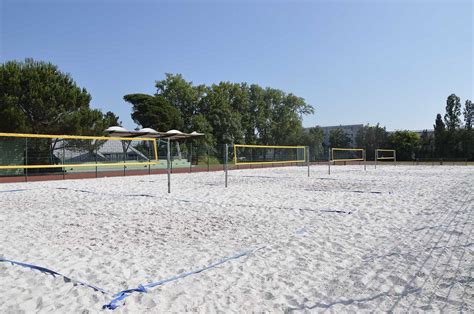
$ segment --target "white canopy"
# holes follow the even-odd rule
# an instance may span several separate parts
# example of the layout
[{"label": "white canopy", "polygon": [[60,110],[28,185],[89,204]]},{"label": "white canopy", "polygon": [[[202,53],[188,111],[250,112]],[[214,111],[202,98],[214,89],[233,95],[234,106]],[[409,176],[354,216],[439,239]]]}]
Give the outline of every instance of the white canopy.
[{"label": "white canopy", "polygon": [[198,137],[206,135],[205,134],[194,131],[191,133],[184,133],[178,130],[173,129],[166,132],[160,132],[155,130],[151,128],[143,128],[137,131],[130,131],[122,127],[118,126],[113,126],[103,131],[109,135],[109,136],[114,137],[135,137],[162,138],[168,138],[172,140],[185,139]]}]

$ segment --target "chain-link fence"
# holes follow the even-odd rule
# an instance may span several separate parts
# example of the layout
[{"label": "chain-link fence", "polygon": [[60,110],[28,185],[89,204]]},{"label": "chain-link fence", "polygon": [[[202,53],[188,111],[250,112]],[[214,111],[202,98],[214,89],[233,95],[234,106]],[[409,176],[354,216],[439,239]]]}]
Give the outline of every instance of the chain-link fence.
[{"label": "chain-link fence", "polygon": [[[187,141],[170,141],[170,164],[168,164],[167,140],[157,140],[156,151],[158,160],[155,159],[154,147],[151,141],[143,141],[139,139],[123,141],[60,139],[0,138],[0,182],[39,180],[62,178],[84,178],[167,173],[169,168],[170,173],[213,171],[221,171],[225,169],[225,145],[208,145],[197,140]],[[312,164],[328,164],[330,149],[321,145],[306,147],[306,150],[298,149],[291,150],[277,149],[266,149],[262,150],[246,148],[239,152],[239,161],[250,161],[235,164],[233,147],[229,145],[227,160],[228,160],[228,170],[285,166],[305,166],[308,161]],[[401,164],[420,165],[471,165],[466,159],[418,158],[412,161],[406,162],[400,161]],[[34,165],[51,165],[47,167],[34,167]],[[21,168],[22,164],[30,168]]]}]

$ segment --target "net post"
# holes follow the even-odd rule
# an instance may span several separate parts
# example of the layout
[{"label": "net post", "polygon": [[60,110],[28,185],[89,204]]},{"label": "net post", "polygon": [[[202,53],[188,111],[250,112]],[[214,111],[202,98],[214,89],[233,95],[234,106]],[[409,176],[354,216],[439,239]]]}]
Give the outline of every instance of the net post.
[{"label": "net post", "polygon": [[228,184],[228,144],[225,144],[224,154],[224,160],[225,178],[225,188],[227,188]]},{"label": "net post", "polygon": [[126,159],[126,154],[127,148],[126,150],[124,141],[122,141],[123,155],[123,162],[124,164],[123,169],[123,173],[125,177],[126,175],[126,165],[125,167]]},{"label": "net post", "polygon": [[98,175],[98,172],[97,161],[98,147],[96,147],[94,153],[96,166],[95,169],[95,176],[97,179]]},{"label": "net post", "polygon": [[209,152],[210,154],[209,149],[209,148],[207,145],[207,169],[209,173],[210,169],[210,157]]},{"label": "net post", "polygon": [[65,145],[64,140],[63,138],[62,145],[62,161],[63,169],[62,167],[63,177],[63,181],[65,178],[65,174],[66,170],[65,165]]},{"label": "net post", "polygon": [[307,146],[307,152],[306,150],[307,156],[307,170],[308,174],[307,172],[308,177],[310,177],[310,148],[311,147]]},{"label": "net post", "polygon": [[168,138],[167,141],[167,177],[168,183],[167,181],[168,187],[168,193],[171,193],[171,162],[170,145],[170,138]]},{"label": "net post", "polygon": [[375,149],[375,160],[374,158],[375,169],[377,169],[377,165],[378,153],[378,149]]},{"label": "net post", "polygon": [[396,154],[396,150],[394,150],[394,166],[396,166],[397,162]]},{"label": "net post", "polygon": [[190,170],[189,168],[191,174],[192,171],[192,158],[193,146],[191,141],[190,146]]},{"label": "net post", "polygon": [[363,153],[364,165],[364,169],[366,172],[366,152],[364,148]]},{"label": "net post", "polygon": [[149,161],[148,168],[148,173],[150,176],[151,172],[151,163],[150,165],[151,158],[150,160],[151,154],[151,144],[152,143],[148,142],[148,163]]},{"label": "net post", "polygon": [[328,155],[328,173],[330,176],[331,172],[331,160],[332,150],[329,146]]},{"label": "net post", "polygon": [[[28,139],[29,138],[25,137],[25,165],[28,165]],[[25,182],[28,182],[28,168],[25,168],[24,170],[25,178]]]}]

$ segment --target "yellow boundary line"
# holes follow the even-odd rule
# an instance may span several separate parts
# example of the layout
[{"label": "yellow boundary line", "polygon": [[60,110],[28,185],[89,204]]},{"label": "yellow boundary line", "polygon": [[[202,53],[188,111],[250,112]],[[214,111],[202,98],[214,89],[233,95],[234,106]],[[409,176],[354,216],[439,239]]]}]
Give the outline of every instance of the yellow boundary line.
[{"label": "yellow boundary line", "polygon": [[392,152],[396,152],[396,150],[382,149],[375,149],[378,151]]},{"label": "yellow boundary line", "polygon": [[377,160],[383,160],[387,159],[388,160],[392,160],[393,159],[394,161],[395,157],[377,157]]},{"label": "yellow boundary line", "polygon": [[86,164],[70,164],[38,165],[18,165],[0,166],[0,169],[36,169],[53,168],[57,168],[80,167],[89,167],[93,168],[98,167],[104,167],[123,166],[146,165],[154,165],[159,163],[155,161],[156,162],[144,162],[122,163],[108,163]]}]

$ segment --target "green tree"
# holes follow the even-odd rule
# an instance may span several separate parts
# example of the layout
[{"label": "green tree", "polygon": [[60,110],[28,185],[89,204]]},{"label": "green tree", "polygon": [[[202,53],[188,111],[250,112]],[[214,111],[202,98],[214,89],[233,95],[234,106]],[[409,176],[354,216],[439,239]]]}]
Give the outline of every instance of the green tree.
[{"label": "green tree", "polygon": [[367,159],[372,160],[375,155],[375,150],[379,148],[390,148],[388,145],[388,135],[385,127],[382,128],[377,122],[377,126],[373,126],[367,125],[358,130],[356,135],[355,140],[357,147],[366,149]]},{"label": "green tree", "polygon": [[329,134],[329,139],[330,147],[335,148],[349,148],[351,143],[351,139],[350,138],[345,131],[341,128],[337,128],[335,129],[330,131]]},{"label": "green tree", "polygon": [[437,114],[434,126],[434,133],[435,151],[435,155],[438,157],[445,157],[446,149],[446,128],[444,122],[443,122],[441,114]]},{"label": "green tree", "polygon": [[460,127],[460,125],[461,119],[460,121],[461,109],[460,98],[455,95],[456,94],[452,94],[447,98],[446,105],[446,112],[444,117],[444,121],[448,132],[456,131],[455,130]]},{"label": "green tree", "polygon": [[18,132],[60,134],[67,130],[77,134],[81,131],[72,129],[68,126],[71,116],[89,109],[89,104],[91,97],[85,89],[78,87],[70,76],[60,71],[57,66],[50,63],[27,59],[23,62],[9,61],[0,65],[0,113],[2,117],[0,124],[0,130],[6,132]]},{"label": "green tree", "polygon": [[465,105],[463,112],[465,125],[465,129],[470,130],[472,129],[472,126],[474,118],[474,105],[470,100],[466,100]]},{"label": "green tree", "polygon": [[161,96],[173,107],[179,110],[183,123],[183,127],[180,131],[189,132],[195,131],[191,128],[192,124],[192,117],[196,114],[201,113],[200,106],[201,99],[205,96],[207,89],[204,85],[193,86],[191,82],[186,81],[181,74],[174,74],[166,73],[166,79],[159,81],[157,81],[155,85],[157,89],[155,96]]},{"label": "green tree", "polygon": [[328,158],[324,154],[323,139],[324,141],[324,134],[323,130],[319,127],[311,127],[303,131],[299,138],[298,145],[310,146],[310,160],[313,161],[325,159]]},{"label": "green tree", "polygon": [[208,90],[207,95],[202,99],[203,106],[202,110],[206,117],[213,131],[213,134],[218,144],[229,144],[242,142],[244,134],[241,123],[241,113],[233,108],[238,107],[239,106],[235,103],[238,102],[237,96],[240,92],[239,86],[228,82],[221,82],[219,85],[213,84]]},{"label": "green tree", "polygon": [[427,130],[423,130],[423,131],[420,137],[420,143],[419,150],[417,155],[420,157],[425,158],[430,158],[434,157],[435,147],[435,139],[433,134],[428,132]]},{"label": "green tree", "polygon": [[397,131],[389,135],[389,142],[391,146],[397,151],[397,160],[414,160],[416,156],[415,154],[419,147],[420,141],[420,136],[415,132],[405,130],[403,131]]},{"label": "green tree", "polygon": [[170,105],[168,101],[161,95],[154,96],[143,94],[129,94],[124,96],[124,100],[132,104],[132,113],[131,115],[134,122],[143,127],[150,127],[160,131],[167,131],[171,129],[182,129],[183,125],[183,120],[180,111],[176,108]]}]

